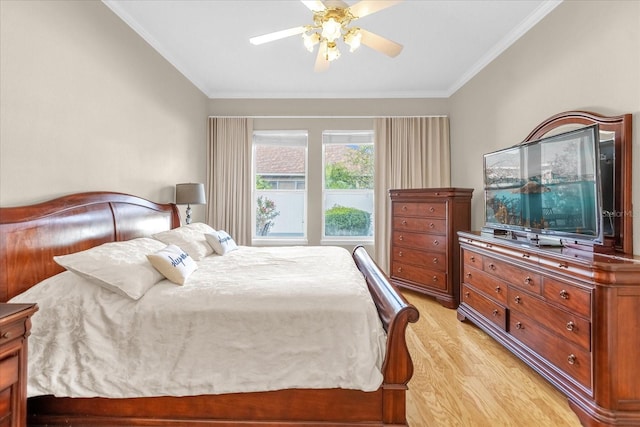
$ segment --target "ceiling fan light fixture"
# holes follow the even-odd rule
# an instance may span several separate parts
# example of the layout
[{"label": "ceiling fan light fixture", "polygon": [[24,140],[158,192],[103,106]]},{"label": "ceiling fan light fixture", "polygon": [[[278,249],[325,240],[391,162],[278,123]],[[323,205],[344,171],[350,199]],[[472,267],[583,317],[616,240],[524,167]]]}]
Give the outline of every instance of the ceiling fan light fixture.
[{"label": "ceiling fan light fixture", "polygon": [[329,42],[335,42],[335,40],[341,37],[342,33],[342,24],[333,18],[329,18],[322,23],[322,38],[326,39]]},{"label": "ceiling fan light fixture", "polygon": [[320,35],[316,32],[314,32],[310,34],[304,33],[302,35],[305,48],[310,52],[313,52],[315,45],[319,43],[320,41]]},{"label": "ceiling fan light fixture", "polygon": [[351,28],[345,35],[343,39],[346,44],[350,46],[350,52],[353,52],[361,46],[362,33],[359,28]]},{"label": "ceiling fan light fixture", "polygon": [[331,42],[327,41],[326,46],[325,58],[327,61],[331,61],[335,60],[339,58],[341,53],[340,52],[335,42]]}]

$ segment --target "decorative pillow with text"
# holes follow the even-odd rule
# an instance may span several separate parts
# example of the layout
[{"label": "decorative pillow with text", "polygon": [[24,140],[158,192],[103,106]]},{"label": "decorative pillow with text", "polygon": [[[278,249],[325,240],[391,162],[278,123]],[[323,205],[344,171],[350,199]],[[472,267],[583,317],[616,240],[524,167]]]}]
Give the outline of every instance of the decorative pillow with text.
[{"label": "decorative pillow with text", "polygon": [[184,251],[175,245],[169,245],[164,248],[152,254],[147,255],[149,262],[164,276],[171,281],[177,284],[183,285],[187,279],[198,267],[195,261]]},{"label": "decorative pillow with text", "polygon": [[206,240],[216,253],[220,255],[223,255],[238,248],[235,242],[227,232],[222,230],[211,233],[206,233],[205,236]]}]

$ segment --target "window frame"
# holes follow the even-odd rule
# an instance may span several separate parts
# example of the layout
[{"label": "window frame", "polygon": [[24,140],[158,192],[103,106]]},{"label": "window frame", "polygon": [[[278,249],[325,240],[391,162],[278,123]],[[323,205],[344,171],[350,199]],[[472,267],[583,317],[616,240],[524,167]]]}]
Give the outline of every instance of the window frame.
[{"label": "window frame", "polygon": [[[374,130],[325,130],[322,134],[322,191],[321,244],[328,245],[347,245],[357,243],[361,243],[367,245],[373,245],[375,240],[375,134]],[[329,145],[356,145],[360,146],[365,145],[371,146],[373,150],[374,161],[373,176],[373,188],[369,189],[326,189],[326,147]],[[328,194],[341,194],[339,193],[355,195],[364,194],[370,195],[372,201],[371,224],[372,236],[326,236],[326,204]],[[335,140],[325,141],[325,135]]]},{"label": "window frame", "polygon": [[[252,244],[258,244],[262,246],[279,245],[287,244],[288,245],[295,244],[304,245],[308,244],[308,222],[309,160],[309,132],[306,130],[254,130],[252,137],[252,162],[251,219]],[[263,192],[282,192],[282,191],[299,193],[303,193],[303,225],[302,236],[297,236],[288,238],[280,236],[273,237],[263,236],[258,236],[256,231],[257,214],[256,216],[258,191]],[[257,169],[257,162],[256,151],[258,145],[304,147],[304,189],[264,189],[258,190],[256,187]],[[291,138],[287,142],[286,138]],[[294,186],[298,187],[298,183]]]}]

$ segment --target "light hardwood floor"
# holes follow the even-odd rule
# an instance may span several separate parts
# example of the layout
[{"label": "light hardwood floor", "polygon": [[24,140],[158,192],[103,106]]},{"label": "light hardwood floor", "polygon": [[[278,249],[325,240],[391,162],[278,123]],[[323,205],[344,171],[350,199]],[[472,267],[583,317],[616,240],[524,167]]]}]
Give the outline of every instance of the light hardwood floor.
[{"label": "light hardwood floor", "polygon": [[407,416],[410,427],[529,427],[581,427],[579,420],[569,407],[566,398],[544,379],[489,336],[469,322],[458,322],[455,310],[444,308],[433,299],[413,292],[403,291],[404,296],[421,312],[418,323],[408,325],[407,339],[414,366],[414,374],[410,382],[407,397]]}]

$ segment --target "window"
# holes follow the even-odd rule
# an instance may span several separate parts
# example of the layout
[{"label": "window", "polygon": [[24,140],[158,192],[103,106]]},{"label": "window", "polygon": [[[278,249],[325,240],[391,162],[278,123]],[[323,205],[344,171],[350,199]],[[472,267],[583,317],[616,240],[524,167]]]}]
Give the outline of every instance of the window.
[{"label": "window", "polygon": [[323,146],[323,198],[324,202],[323,223],[323,240],[348,240],[373,241],[374,217],[374,135],[372,131],[325,131],[322,136]]},{"label": "window", "polygon": [[253,137],[254,198],[253,239],[276,240],[306,240],[306,209],[307,141],[307,131],[255,131]]}]

